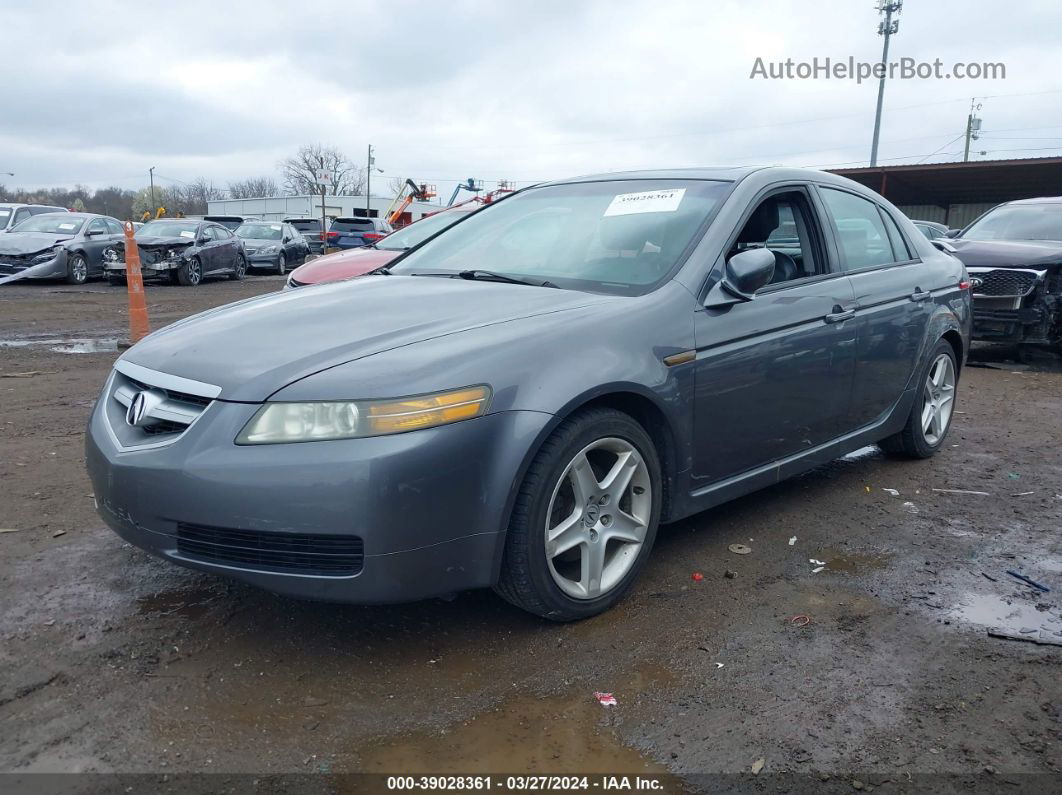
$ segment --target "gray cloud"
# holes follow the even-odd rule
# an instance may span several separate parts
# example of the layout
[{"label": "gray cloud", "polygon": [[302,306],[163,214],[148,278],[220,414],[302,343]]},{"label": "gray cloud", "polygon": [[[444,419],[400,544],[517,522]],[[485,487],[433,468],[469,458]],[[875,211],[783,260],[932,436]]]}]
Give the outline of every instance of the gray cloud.
[{"label": "gray cloud", "polygon": [[[5,62],[14,65],[0,82],[0,170],[17,172],[13,183],[34,186],[74,183],[141,185],[148,165],[177,180],[206,175],[219,182],[274,170],[277,159],[308,141],[330,142],[360,160],[370,140],[387,175],[435,181],[445,195],[462,178],[536,180],[601,170],[736,162],[817,165],[863,161],[868,157],[876,84],[830,80],[750,81],[754,59],[878,58],[881,44],[871,4],[832,0],[814,3],[672,1],[651,6],[626,0],[589,2],[301,3],[296,7],[254,3],[173,2],[130,9],[125,3],[87,0],[81,3],[31,3],[4,7]],[[893,48],[894,57],[1007,63],[1006,81],[891,81],[887,92],[882,162],[911,162],[940,149],[932,159],[953,159],[971,96],[1006,95],[982,100],[985,133],[977,148],[996,158],[1062,152],[1062,94],[1053,94],[1062,56],[1056,42],[1062,8],[1045,0],[1033,0],[1004,10],[986,0],[954,5],[908,0]]]}]

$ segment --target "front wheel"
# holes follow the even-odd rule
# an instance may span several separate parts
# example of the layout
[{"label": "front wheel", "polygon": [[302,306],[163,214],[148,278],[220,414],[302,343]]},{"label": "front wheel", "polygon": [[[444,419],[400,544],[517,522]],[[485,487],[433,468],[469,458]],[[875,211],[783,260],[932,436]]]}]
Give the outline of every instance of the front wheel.
[{"label": "front wheel", "polygon": [[87,262],[84,256],[78,253],[71,253],[67,259],[67,273],[65,279],[66,283],[74,285],[82,285],[87,281],[88,275],[88,269]]},{"label": "front wheel", "polygon": [[628,415],[605,408],[585,410],[564,421],[546,441],[529,468],[519,492],[508,529],[501,576],[496,590],[504,599],[528,611],[555,621],[577,620],[603,612],[620,600],[645,564],[655,539],[661,508],[661,472],[656,450],[644,429]]},{"label": "front wheel", "polygon": [[938,451],[947,435],[954,412],[958,378],[958,370],[954,351],[948,341],[941,339],[930,354],[928,366],[921,373],[920,382],[922,386],[903,430],[879,443],[884,450],[912,458],[929,458]]},{"label": "front wheel", "polygon": [[203,275],[201,262],[197,259],[193,258],[180,266],[177,270],[177,283],[182,286],[199,286]]},{"label": "front wheel", "polygon": [[107,273],[107,280],[110,286],[126,286],[126,276],[114,273]]},{"label": "front wheel", "polygon": [[286,272],[286,258],[285,254],[282,250],[278,255],[278,259],[276,269],[276,274],[283,276]]}]

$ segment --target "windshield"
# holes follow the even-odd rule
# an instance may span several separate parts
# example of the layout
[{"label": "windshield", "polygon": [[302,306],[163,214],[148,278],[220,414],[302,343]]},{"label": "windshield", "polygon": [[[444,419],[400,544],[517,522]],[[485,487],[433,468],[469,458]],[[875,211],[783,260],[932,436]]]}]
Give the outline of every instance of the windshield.
[{"label": "windshield", "polygon": [[442,211],[436,214],[422,218],[414,223],[392,233],[377,244],[377,248],[386,250],[402,251],[417,245],[436,233],[450,226],[468,215],[470,209]]},{"label": "windshield", "polygon": [[11,231],[12,233],[19,232],[32,232],[65,235],[76,235],[84,223],[83,219],[70,217],[69,213],[55,214],[44,214],[33,216],[17,224]]},{"label": "windshield", "polygon": [[278,224],[272,224],[256,223],[254,224],[244,224],[237,228],[235,232],[236,236],[245,239],[281,240],[282,236],[282,225]]},{"label": "windshield", "polygon": [[179,222],[161,222],[156,221],[147,223],[134,234],[136,238],[158,237],[178,237],[194,240],[198,226],[198,222],[192,221],[183,223]]},{"label": "windshield", "polygon": [[8,208],[0,207],[0,229],[4,229],[7,225],[12,213],[12,211]]},{"label": "windshield", "polygon": [[314,231],[319,231],[321,228],[320,220],[296,220],[288,222],[299,232]]},{"label": "windshield", "polygon": [[481,210],[455,228],[413,251],[390,269],[392,273],[455,273],[470,270],[487,270],[519,278],[547,280],[565,288],[633,295],[644,294],[663,281],[686,253],[701,227],[729,189],[730,182],[694,180],[625,180],[560,185],[529,189]]},{"label": "windshield", "polygon": [[960,236],[964,239],[985,241],[998,240],[1041,240],[1062,241],[1062,203],[1042,203],[1044,204],[1011,205],[995,208],[973,224]]}]

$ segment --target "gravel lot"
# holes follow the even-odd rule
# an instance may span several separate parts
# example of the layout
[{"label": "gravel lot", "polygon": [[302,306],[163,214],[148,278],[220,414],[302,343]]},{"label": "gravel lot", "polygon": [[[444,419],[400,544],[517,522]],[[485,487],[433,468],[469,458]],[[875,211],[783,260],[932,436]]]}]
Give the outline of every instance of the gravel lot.
[{"label": "gravel lot", "polygon": [[[846,790],[947,772],[982,783],[1058,784],[1062,768],[1062,647],[989,637],[988,626],[1062,643],[1062,366],[1046,353],[1016,365],[1007,350],[982,348],[962,375],[957,417],[944,451],[928,462],[893,461],[872,447],[797,479],[663,529],[645,575],[617,610],[583,623],[556,627],[521,613],[487,592],[416,604],[368,608],[301,603],[165,564],[120,541],[97,517],[83,463],[83,425],[114,358],[126,323],[124,291],[104,286],[18,285],[0,287],[0,530],[0,571],[0,771],[233,772],[668,772],[697,790],[698,774],[747,771],[763,758],[762,785],[781,772],[815,774]],[[254,277],[243,283],[210,282],[196,289],[148,285],[149,313],[155,327],[213,306],[280,288],[279,277]],[[1006,575],[1011,568],[1053,587],[1044,594]],[[614,692],[618,706],[601,707],[593,692]],[[934,489],[982,490],[991,496],[949,494]],[[732,542],[751,546],[748,556],[727,551]]]}]

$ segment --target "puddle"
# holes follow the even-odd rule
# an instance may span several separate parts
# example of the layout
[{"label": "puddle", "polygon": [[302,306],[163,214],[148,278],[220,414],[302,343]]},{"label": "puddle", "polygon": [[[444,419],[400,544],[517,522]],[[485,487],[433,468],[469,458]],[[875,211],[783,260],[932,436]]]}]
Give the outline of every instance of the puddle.
[{"label": "puddle", "polygon": [[38,338],[35,339],[0,340],[0,348],[45,347],[54,352],[73,354],[90,353],[115,352],[120,348],[117,338]]},{"label": "puddle", "polygon": [[832,556],[826,557],[826,570],[845,573],[856,574],[871,570],[883,569],[888,565],[890,557],[882,555],[856,554]]},{"label": "puddle", "polygon": [[669,771],[633,749],[623,745],[607,725],[612,710],[623,710],[622,692],[615,695],[621,700],[619,707],[604,707],[589,692],[576,696],[542,698],[534,696],[523,696],[509,700],[497,709],[479,715],[457,726],[438,732],[403,735],[361,749],[359,772],[418,774],[466,774],[471,770],[485,774],[531,773],[540,774],[664,774]]},{"label": "puddle", "polygon": [[183,590],[163,591],[136,599],[138,613],[167,616],[176,615],[186,619],[196,619],[204,615],[208,610],[216,595],[210,590]]},{"label": "puddle", "polygon": [[1046,634],[1062,637],[1062,620],[1056,607],[1043,611],[1037,609],[1034,602],[1019,601],[994,595],[969,594],[962,598],[961,603],[949,611],[954,618],[977,625],[1002,629],[1015,633],[1034,635],[1042,631]]}]

